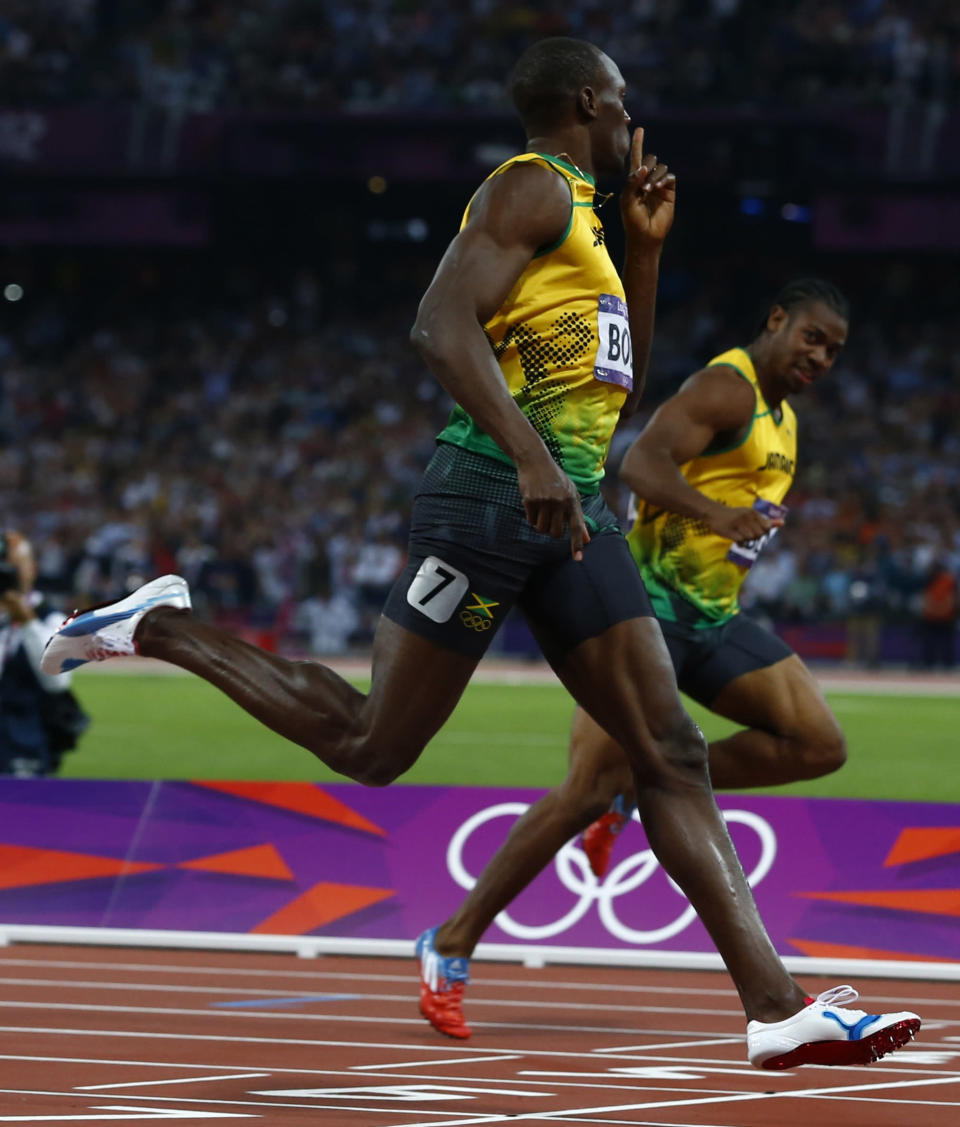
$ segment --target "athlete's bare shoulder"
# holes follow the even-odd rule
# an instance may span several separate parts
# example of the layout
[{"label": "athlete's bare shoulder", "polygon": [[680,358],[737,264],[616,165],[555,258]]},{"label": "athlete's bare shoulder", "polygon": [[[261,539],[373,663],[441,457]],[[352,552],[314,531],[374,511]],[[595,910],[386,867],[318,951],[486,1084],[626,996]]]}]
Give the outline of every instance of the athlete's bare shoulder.
[{"label": "athlete's bare shoulder", "polygon": [[684,381],[675,398],[683,403],[688,413],[699,422],[711,426],[715,432],[731,431],[746,425],[752,419],[756,403],[756,394],[752,385],[733,365],[722,363],[708,366],[694,373]]},{"label": "athlete's bare shoulder", "polygon": [[535,247],[546,246],[560,238],[568,226],[572,204],[571,192],[565,178],[553,168],[535,161],[523,161],[512,165],[483,183],[471,202],[466,229],[481,229],[506,245],[521,240]]}]

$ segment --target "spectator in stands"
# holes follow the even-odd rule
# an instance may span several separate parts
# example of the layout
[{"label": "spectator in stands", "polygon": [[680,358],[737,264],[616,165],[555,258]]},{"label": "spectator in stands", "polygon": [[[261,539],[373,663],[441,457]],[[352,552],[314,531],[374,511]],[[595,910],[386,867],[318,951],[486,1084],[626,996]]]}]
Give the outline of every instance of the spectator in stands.
[{"label": "spectator in stands", "polygon": [[43,106],[95,102],[154,106],[176,114],[223,108],[314,108],[329,112],[507,105],[501,79],[507,59],[542,35],[585,34],[603,46],[619,46],[628,82],[636,77],[650,102],[670,102],[670,106],[856,104],[883,105],[957,101],[960,23],[956,5],[936,0],[915,0],[909,5],[882,0],[770,4],[759,0],[659,3],[643,0],[616,9],[578,2],[544,11],[499,0],[454,6],[435,0],[412,5],[393,0],[342,5],[332,0],[278,3],[250,0],[221,4],[129,0],[122,5],[62,0],[7,0],[0,23],[0,104]]},{"label": "spectator in stands", "polygon": [[922,660],[923,668],[932,669],[939,666],[945,669],[952,669],[956,662],[956,639],[958,615],[960,608],[957,575],[939,558],[932,565],[923,588],[921,618]]},{"label": "spectator in stands", "polygon": [[[80,254],[35,284],[42,312],[8,320],[0,339],[0,510],[34,542],[45,585],[63,608],[111,599],[128,587],[129,574],[175,570],[187,573],[203,614],[233,622],[256,613],[259,629],[314,593],[320,580],[358,607],[356,562],[379,537],[401,553],[406,539],[406,496],[449,408],[447,397],[416,373],[403,336],[414,309],[391,290],[366,289],[369,305],[359,312],[331,298],[300,328],[275,328],[261,315],[267,299],[291,309],[314,300],[294,265],[284,287],[250,270],[184,256],[178,263],[142,255],[135,273],[113,258],[102,272]],[[950,313],[954,283],[949,265],[926,262],[924,283],[906,260],[877,266],[868,288],[854,278],[847,284],[860,316],[840,374],[799,402],[801,434],[818,436],[799,466],[789,522],[775,542],[777,553],[756,568],[757,608],[777,622],[843,621],[839,602],[854,546],[858,557],[875,544],[884,579],[879,613],[884,623],[899,622],[905,661],[916,642],[916,616],[910,606],[936,553],[949,553],[951,568],[960,564],[960,325]],[[727,263],[720,283],[693,263],[664,272],[661,326],[654,347],[647,411],[673,391],[687,371],[715,351],[711,324],[736,324],[731,296],[751,293],[753,266]],[[631,420],[615,438],[620,454],[638,432]],[[859,645],[856,662],[875,660],[875,646]],[[625,497],[610,473],[609,496],[618,507]]]},{"label": "spectator in stands", "polygon": [[63,753],[72,749],[89,722],[70,690],[71,673],[49,675],[39,669],[44,646],[63,621],[63,615],[51,609],[34,589],[36,571],[31,544],[19,533],[11,530],[0,532],[0,774],[21,777],[33,777],[54,774],[59,767]]}]

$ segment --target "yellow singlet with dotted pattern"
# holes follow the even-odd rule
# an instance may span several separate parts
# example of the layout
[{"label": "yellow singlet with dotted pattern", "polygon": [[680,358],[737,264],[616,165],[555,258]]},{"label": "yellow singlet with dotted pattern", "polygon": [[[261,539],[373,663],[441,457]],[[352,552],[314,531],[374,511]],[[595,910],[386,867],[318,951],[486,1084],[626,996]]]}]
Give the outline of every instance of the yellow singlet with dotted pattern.
[{"label": "yellow singlet with dotted pattern", "polygon": [[[627,537],[658,617],[676,622],[679,606],[683,612],[690,608],[676,602],[678,596],[697,610],[697,627],[713,627],[731,618],[739,610],[738,593],[751,564],[776,529],[743,548],[718,535],[697,519],[660,509],[638,498],[636,519]],[[765,508],[765,502],[779,506],[792,484],[796,468],[797,424],[794,411],[784,400],[776,416],[764,399],[750,355],[742,348],[734,348],[713,358],[707,366],[730,365],[753,387],[756,399],[755,411],[745,437],[733,446],[700,454],[679,468],[689,484],[707,497],[730,506]]]},{"label": "yellow singlet with dotted pattern", "polygon": [[[553,169],[567,184],[571,197],[571,215],[566,231],[553,245],[541,248],[523,272],[502,306],[484,328],[511,394],[553,456],[582,493],[597,493],[620,408],[633,384],[630,336],[623,286],[605,245],[603,226],[594,209],[595,180],[558,157],[527,152],[509,159],[492,173],[490,179],[521,163],[537,164]],[[511,458],[458,405],[438,438],[513,465]],[[460,229],[470,217],[468,204]]]}]

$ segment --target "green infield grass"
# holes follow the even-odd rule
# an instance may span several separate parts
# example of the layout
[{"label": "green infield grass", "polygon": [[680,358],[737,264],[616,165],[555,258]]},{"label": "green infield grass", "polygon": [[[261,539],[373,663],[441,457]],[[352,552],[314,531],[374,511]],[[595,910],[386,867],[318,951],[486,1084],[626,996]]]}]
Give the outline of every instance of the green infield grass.
[{"label": "green infield grass", "polygon": [[[264,729],[214,689],[196,678],[158,674],[97,675],[77,675],[73,687],[94,721],[78,749],[65,758],[62,774],[68,777],[133,778],[211,778],[343,781],[306,752]],[[770,789],[769,793],[960,803],[960,774],[955,769],[956,733],[960,727],[960,696],[886,695],[881,688],[877,694],[835,692],[827,695],[847,735],[849,760],[841,771],[819,780]],[[573,705],[564,690],[556,683],[515,685],[473,682],[453,716],[401,782],[420,784],[549,787],[560,781],[565,773],[567,738]],[[721,737],[734,727],[687,701],[708,738]]]}]

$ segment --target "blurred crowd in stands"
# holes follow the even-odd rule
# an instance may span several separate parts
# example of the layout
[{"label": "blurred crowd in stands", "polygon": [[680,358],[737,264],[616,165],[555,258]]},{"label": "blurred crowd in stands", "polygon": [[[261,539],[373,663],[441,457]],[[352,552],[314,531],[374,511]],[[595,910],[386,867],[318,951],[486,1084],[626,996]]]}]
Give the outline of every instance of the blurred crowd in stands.
[{"label": "blurred crowd in stands", "polygon": [[561,34],[586,38],[609,50],[619,62],[641,105],[649,107],[883,105],[919,100],[955,105],[960,99],[960,7],[955,0],[630,0],[618,5],[595,0],[519,4],[490,0],[451,4],[444,0],[360,0],[346,4],[333,0],[10,0],[0,6],[0,106],[74,105],[84,102],[149,105],[187,112],[221,109],[284,108],[363,112],[504,106],[503,78],[519,51],[536,37]]},{"label": "blurred crowd in stands", "polygon": [[[31,283],[0,325],[0,512],[34,541],[42,586],[64,607],[111,599],[146,576],[177,570],[190,579],[199,611],[268,644],[340,654],[368,642],[384,595],[403,564],[410,500],[450,403],[406,341],[417,299],[435,264],[424,249],[376,281],[377,299],[358,304],[349,262],[331,263],[322,276],[308,268],[277,272],[185,258],[60,259]],[[800,467],[786,525],[750,575],[746,605],[780,623],[843,622],[848,626],[850,659],[868,665],[879,659],[879,629],[884,620],[908,623],[924,637],[915,659],[931,665],[952,662],[960,553],[960,282],[949,262],[881,260],[830,275],[852,295],[854,311],[850,342],[830,379],[796,403],[801,422]],[[623,425],[615,440],[611,468],[653,406],[718,350],[750,340],[750,318],[788,276],[780,265],[675,262],[665,267],[648,399],[641,416]],[[606,484],[613,504],[624,513],[627,499],[612,472]]]}]

